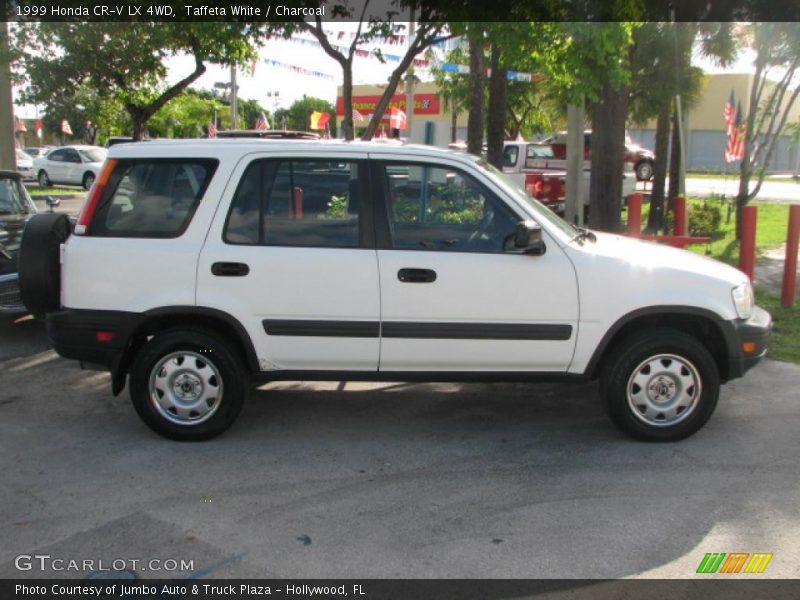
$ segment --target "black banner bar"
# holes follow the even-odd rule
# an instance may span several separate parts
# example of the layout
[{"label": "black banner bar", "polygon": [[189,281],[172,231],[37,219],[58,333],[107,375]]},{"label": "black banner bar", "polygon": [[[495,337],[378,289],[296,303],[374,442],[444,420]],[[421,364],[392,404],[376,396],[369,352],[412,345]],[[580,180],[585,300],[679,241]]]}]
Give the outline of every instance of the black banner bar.
[{"label": "black banner bar", "polygon": [[210,580],[194,579],[172,580],[121,580],[107,579],[85,580],[0,580],[0,596],[1,600],[22,599],[57,600],[113,599],[130,600],[156,599],[161,600],[241,600],[286,599],[419,600],[518,600],[526,598],[554,600],[654,599],[709,600],[794,600],[800,596],[800,580],[748,579],[728,579],[713,574],[707,578],[688,580],[451,580],[353,580],[273,580],[263,579],[241,580]]}]

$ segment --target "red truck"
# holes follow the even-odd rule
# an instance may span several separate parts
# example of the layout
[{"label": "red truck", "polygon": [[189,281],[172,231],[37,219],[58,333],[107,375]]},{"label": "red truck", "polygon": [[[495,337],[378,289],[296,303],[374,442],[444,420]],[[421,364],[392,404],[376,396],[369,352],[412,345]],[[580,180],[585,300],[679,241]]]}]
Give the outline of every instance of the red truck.
[{"label": "red truck", "polygon": [[[645,181],[653,179],[654,152],[653,152],[634,143],[626,132],[625,151],[625,162],[631,164],[638,180]],[[566,160],[566,146],[567,132],[560,132],[545,139],[543,143],[551,146],[555,159]],[[584,159],[587,161],[591,160],[591,144],[592,130],[584,130]]]}]

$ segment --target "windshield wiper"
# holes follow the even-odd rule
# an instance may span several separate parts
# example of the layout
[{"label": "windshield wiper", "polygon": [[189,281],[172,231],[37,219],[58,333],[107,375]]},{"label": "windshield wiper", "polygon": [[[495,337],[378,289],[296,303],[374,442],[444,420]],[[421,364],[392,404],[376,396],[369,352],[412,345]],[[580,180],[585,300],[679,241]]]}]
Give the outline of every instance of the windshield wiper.
[{"label": "windshield wiper", "polygon": [[586,228],[582,227],[573,226],[578,233],[571,238],[570,242],[577,241],[582,245],[586,239],[592,242],[596,242],[596,236],[593,232]]}]

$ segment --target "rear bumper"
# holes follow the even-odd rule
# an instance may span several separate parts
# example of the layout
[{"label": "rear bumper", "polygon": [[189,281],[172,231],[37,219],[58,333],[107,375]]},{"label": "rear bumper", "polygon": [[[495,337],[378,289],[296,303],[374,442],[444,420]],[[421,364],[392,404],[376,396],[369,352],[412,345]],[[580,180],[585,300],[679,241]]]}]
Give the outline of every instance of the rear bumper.
[{"label": "rear bumper", "polygon": [[109,370],[113,369],[127,346],[131,332],[135,326],[139,316],[135,313],[116,311],[70,310],[57,311],[46,315],[46,327],[48,335],[57,353],[63,357],[94,365],[100,365]]},{"label": "rear bumper", "polygon": [[747,371],[754,366],[766,355],[769,343],[769,339],[772,328],[772,319],[769,313],[760,307],[755,306],[749,319],[743,319],[726,322],[729,324],[727,338],[729,361],[729,379],[740,377]]}]

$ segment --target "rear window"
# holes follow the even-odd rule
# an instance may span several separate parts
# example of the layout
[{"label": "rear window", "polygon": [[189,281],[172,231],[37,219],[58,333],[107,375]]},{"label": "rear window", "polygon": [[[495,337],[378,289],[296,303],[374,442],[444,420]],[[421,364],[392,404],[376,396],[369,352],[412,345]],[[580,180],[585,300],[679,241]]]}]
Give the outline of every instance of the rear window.
[{"label": "rear window", "polygon": [[209,159],[153,159],[149,160],[120,160],[109,182],[109,187],[113,192],[107,191],[92,220],[90,230],[92,236],[121,237],[172,238],[180,236],[186,230],[219,162]]}]

